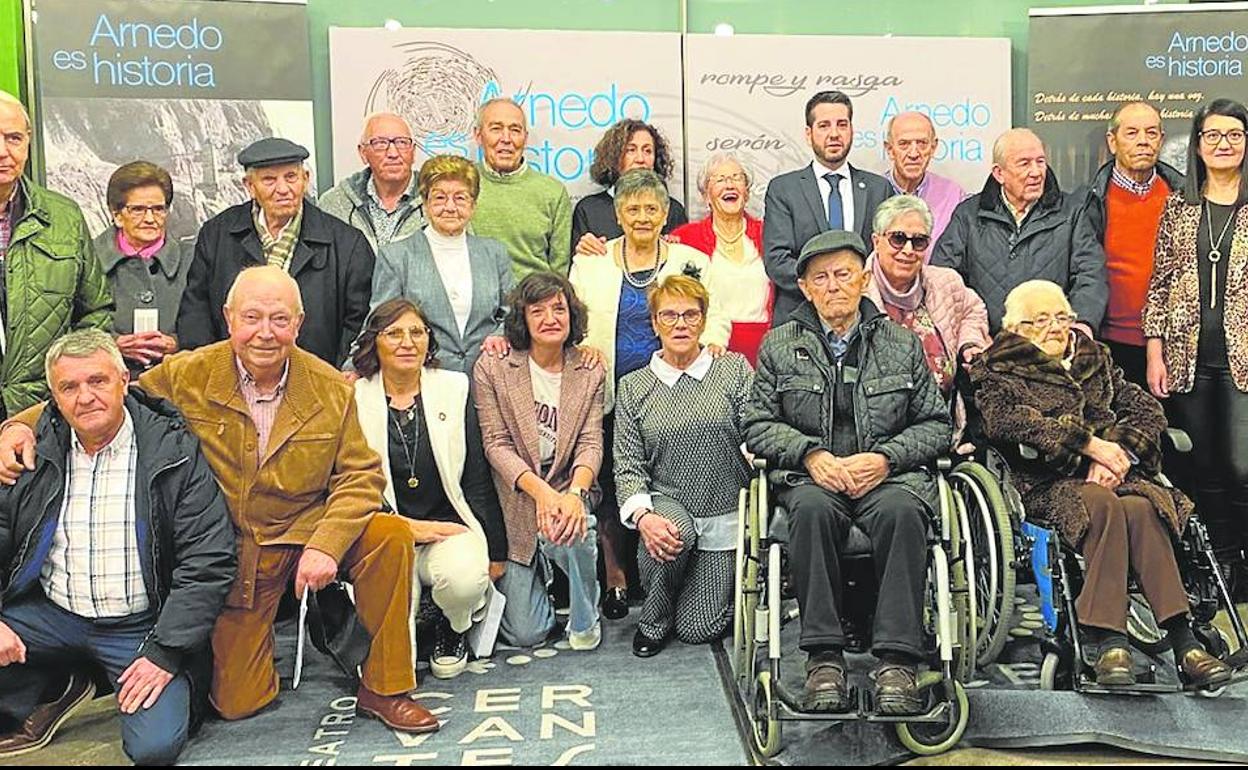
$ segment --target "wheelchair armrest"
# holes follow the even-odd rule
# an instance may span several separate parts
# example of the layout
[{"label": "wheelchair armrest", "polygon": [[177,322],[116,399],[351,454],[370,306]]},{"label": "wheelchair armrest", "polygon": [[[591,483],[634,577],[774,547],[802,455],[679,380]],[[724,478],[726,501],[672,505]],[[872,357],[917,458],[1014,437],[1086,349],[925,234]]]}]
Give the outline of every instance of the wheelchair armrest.
[{"label": "wheelchair armrest", "polygon": [[943,456],[936,459],[936,469],[941,472],[948,472],[953,467],[953,459],[947,456]]},{"label": "wheelchair armrest", "polygon": [[767,466],[766,459],[755,456],[752,461],[752,467],[757,470],[765,470]]},{"label": "wheelchair armrest", "polygon": [[1040,458],[1040,452],[1032,446],[1020,443],[1018,446],[1018,452],[1021,459],[1028,460],[1036,460]]},{"label": "wheelchair armrest", "polygon": [[1172,427],[1167,427],[1162,434],[1163,450],[1168,449],[1180,453],[1186,454],[1191,452],[1193,447],[1190,436],[1183,429]]}]

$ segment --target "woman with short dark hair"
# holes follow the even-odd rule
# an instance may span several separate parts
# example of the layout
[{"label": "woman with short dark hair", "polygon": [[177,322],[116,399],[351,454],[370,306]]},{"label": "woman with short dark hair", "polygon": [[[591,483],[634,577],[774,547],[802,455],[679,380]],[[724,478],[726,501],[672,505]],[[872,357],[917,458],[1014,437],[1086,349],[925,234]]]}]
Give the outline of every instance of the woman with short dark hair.
[{"label": "woman with short dark hair", "polygon": [[107,277],[115,299],[114,330],[118,334],[117,343],[131,370],[137,373],[179,349],[175,334],[176,320],[191,261],[191,250],[178,241],[167,236],[167,224],[174,191],[171,176],[165,169],[146,161],[135,161],[121,166],[110,176],[106,193],[106,200],[115,225],[96,236],[93,246]]},{"label": "woman with short dark hair", "polygon": [[413,608],[418,607],[421,586],[431,587],[433,601],[443,612],[429,660],[434,677],[450,678],[465,670],[468,652],[464,636],[478,612],[484,610],[490,582],[501,575],[507,558],[507,538],[502,516],[487,468],[475,411],[469,402],[469,380],[464,374],[437,368],[438,345],[421,308],[406,298],[393,298],[376,307],[362,329],[352,360],[360,379],[354,383],[360,425],[371,448],[380,455],[386,479],[385,498],[390,507],[409,519],[416,550],[413,579]]}]

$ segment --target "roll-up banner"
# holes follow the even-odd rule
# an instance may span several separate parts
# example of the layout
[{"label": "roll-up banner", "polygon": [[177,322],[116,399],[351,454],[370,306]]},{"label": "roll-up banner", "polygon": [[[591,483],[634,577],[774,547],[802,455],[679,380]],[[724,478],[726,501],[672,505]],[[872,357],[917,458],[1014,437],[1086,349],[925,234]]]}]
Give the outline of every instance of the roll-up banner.
[{"label": "roll-up banner", "polygon": [[676,168],[670,187],[677,196],[683,188],[681,173],[681,91],[680,34],[671,33],[602,32],[427,28],[383,29],[333,28],[329,30],[334,172],[336,182],[364,166],[356,148],[365,116],[382,110],[402,115],[411,124],[417,144],[416,166],[434,154],[449,153],[479,160],[479,149],[472,138],[472,126],[478,106],[492,97],[510,97],[520,104],[528,122],[527,163],[565,184],[574,200],[599,189],[588,177],[595,146],[605,130],[623,118],[636,118],[657,125],[670,144]]},{"label": "roll-up banner", "polygon": [[1248,3],[1211,3],[1207,4],[1045,9],[1030,10],[1028,122],[1047,144],[1051,164],[1065,188],[1088,181],[1108,156],[1105,138],[1108,122],[1118,105],[1145,99],[1161,110],[1166,135],[1161,159],[1184,171],[1191,119],[1200,106],[1218,97],[1245,98],[1244,73],[1248,66]]},{"label": "roll-up banner", "polygon": [[261,137],[282,136],[315,151],[306,5],[301,2],[263,2],[247,0],[36,0],[33,5],[38,109],[47,185],[79,202],[93,235],[113,224],[106,202],[107,179],[118,166],[139,159],[159,164],[172,174],[175,193],[167,229],[172,237],[194,236],[203,221],[246,198],[236,157],[239,150]]}]

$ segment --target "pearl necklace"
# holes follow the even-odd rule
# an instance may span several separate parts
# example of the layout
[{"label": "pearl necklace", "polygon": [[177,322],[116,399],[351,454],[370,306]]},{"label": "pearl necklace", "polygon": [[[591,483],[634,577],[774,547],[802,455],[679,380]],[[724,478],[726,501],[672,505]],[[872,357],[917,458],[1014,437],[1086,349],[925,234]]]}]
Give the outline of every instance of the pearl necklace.
[{"label": "pearl necklace", "polygon": [[650,276],[644,282],[637,282],[632,277],[632,273],[629,269],[627,261],[627,239],[621,241],[621,263],[623,276],[626,282],[635,289],[645,289],[654,283],[663,264],[663,243],[660,239],[657,249],[656,260],[654,267],[649,270],[651,270]]}]

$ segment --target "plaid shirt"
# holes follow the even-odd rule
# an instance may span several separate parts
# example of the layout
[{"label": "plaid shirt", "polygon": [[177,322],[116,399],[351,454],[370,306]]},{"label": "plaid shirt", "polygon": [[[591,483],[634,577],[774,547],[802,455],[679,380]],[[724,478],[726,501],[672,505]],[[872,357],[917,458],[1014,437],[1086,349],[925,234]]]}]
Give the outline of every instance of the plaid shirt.
[{"label": "plaid shirt", "polygon": [[1155,167],[1152,174],[1147,182],[1143,183],[1139,183],[1121,171],[1115,164],[1112,170],[1112,174],[1111,178],[1114,184],[1123,189],[1140,197],[1147,197],[1158,177]]},{"label": "plaid shirt", "polygon": [[20,182],[15,185],[10,197],[5,203],[5,210],[0,216],[0,263],[4,261],[12,236],[13,228],[16,222],[19,205],[15,205],[20,191]]},{"label": "plaid shirt", "polygon": [[289,371],[289,359],[284,366],[283,373],[275,392],[263,395],[259,390],[255,379],[245,368],[240,359],[235,358],[241,393],[247,405],[257,432],[257,453],[261,462],[265,458],[270,435],[286,388]]},{"label": "plaid shirt", "polygon": [[417,179],[414,173],[408,190],[400,196],[394,211],[388,211],[382,206],[376,187],[374,178],[370,174],[366,189],[366,197],[370,221],[372,223],[378,247],[392,242],[399,224],[413,207],[412,201],[415,200]]},{"label": "plaid shirt", "polygon": [[280,229],[278,234],[275,238],[268,229],[264,213],[258,204],[253,202],[252,212],[254,224],[262,246],[262,250],[267,263],[289,271],[289,267],[300,231],[303,209],[302,203],[293,219]]},{"label": "plaid shirt", "polygon": [[63,609],[85,618],[115,618],[141,613],[149,608],[137,538],[135,500],[137,453],[133,424],[129,412],[125,411],[124,423],[112,441],[93,455],[88,455],[76,435],[72,436],[64,498],[51,549],[41,571],[41,583],[48,599]]}]

